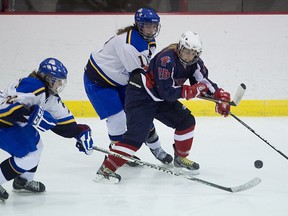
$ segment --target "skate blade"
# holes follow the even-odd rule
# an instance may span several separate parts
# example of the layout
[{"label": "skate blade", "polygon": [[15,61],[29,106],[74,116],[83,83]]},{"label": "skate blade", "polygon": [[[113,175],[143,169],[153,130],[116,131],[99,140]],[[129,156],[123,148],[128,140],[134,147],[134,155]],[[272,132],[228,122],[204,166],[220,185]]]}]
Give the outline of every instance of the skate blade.
[{"label": "skate blade", "polygon": [[0,203],[5,204],[6,203],[6,199],[1,199],[0,197]]},{"label": "skate blade", "polygon": [[33,193],[31,191],[24,189],[12,189],[12,192],[19,193]]},{"label": "skate blade", "polygon": [[118,178],[110,177],[109,179],[104,177],[105,176],[99,175],[96,174],[96,176],[93,180],[94,182],[108,184],[116,184],[120,182]]},{"label": "skate blade", "polygon": [[187,177],[192,176],[198,175],[200,174],[200,170],[190,170],[186,168],[180,167],[175,167],[174,169],[175,173],[180,174],[178,175],[189,176]]},{"label": "skate blade", "polygon": [[46,190],[42,192],[32,191],[25,189],[12,189],[12,192],[18,193],[29,194],[41,194],[45,192]]}]

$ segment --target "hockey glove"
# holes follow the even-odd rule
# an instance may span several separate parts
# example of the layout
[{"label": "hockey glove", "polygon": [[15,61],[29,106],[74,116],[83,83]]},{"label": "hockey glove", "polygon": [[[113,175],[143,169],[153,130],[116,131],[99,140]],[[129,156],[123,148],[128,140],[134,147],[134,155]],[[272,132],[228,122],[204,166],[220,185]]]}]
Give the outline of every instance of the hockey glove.
[{"label": "hockey glove", "polygon": [[32,109],[32,111],[28,119],[28,124],[33,126],[38,129],[44,132],[47,130],[51,129],[56,126],[57,122],[57,120],[53,118],[51,114],[43,109],[43,108],[37,105],[31,107]]},{"label": "hockey glove", "polygon": [[87,155],[89,155],[93,153],[93,141],[91,133],[92,132],[89,126],[84,124],[78,124],[78,125],[81,130],[81,133],[75,138],[77,139],[76,146],[79,150],[80,152],[84,152]]},{"label": "hockey glove", "polygon": [[185,85],[182,86],[182,98],[185,98],[187,100],[194,98],[200,95],[201,94],[203,94],[208,91],[208,86],[207,88],[206,84],[202,83],[197,83],[199,84],[195,84],[191,86]]},{"label": "hockey glove", "polygon": [[216,103],[215,110],[216,112],[225,117],[227,117],[229,115],[230,111],[230,104],[228,103],[230,100],[230,95],[227,91],[226,93],[222,88],[218,88],[220,89],[217,89],[213,96],[213,98],[219,100],[224,101],[228,101],[226,102]]}]

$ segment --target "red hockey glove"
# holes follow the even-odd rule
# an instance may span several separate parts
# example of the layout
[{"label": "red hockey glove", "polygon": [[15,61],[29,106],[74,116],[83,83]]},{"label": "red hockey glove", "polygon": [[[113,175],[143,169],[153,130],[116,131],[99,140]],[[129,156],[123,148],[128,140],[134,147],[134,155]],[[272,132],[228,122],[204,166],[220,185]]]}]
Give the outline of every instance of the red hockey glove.
[{"label": "red hockey glove", "polygon": [[186,98],[184,99],[188,100],[192,98],[194,98],[208,91],[208,87],[203,83],[198,83],[200,84],[195,84],[191,86],[185,85],[182,86],[182,98]]},{"label": "red hockey glove", "polygon": [[222,88],[218,88],[220,89],[217,89],[213,96],[213,98],[218,100],[227,101],[227,102],[225,102],[217,103],[215,107],[215,111],[220,114],[226,117],[229,115],[230,109],[230,104],[228,102],[230,102],[230,95],[227,91],[226,93]]}]

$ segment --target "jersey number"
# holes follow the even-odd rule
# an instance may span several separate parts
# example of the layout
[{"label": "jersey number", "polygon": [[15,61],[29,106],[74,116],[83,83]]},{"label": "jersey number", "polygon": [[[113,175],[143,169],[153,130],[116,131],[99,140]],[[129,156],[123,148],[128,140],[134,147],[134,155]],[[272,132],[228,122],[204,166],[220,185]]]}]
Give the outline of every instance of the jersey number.
[{"label": "jersey number", "polygon": [[140,65],[143,69],[146,65],[145,63],[144,65],[143,57],[141,55],[139,56],[138,57],[140,61]]},{"label": "jersey number", "polygon": [[4,100],[1,104],[7,103],[8,104],[13,104],[14,103],[13,99],[17,98],[17,95],[13,96],[9,96],[5,99],[7,100]]}]

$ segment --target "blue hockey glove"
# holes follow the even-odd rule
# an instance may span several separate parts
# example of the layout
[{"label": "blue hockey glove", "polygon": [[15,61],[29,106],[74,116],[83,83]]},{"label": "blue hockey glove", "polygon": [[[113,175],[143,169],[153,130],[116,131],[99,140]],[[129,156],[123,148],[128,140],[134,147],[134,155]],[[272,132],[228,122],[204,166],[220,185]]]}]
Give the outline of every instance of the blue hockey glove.
[{"label": "blue hockey glove", "polygon": [[76,146],[79,150],[80,152],[84,152],[87,155],[89,155],[93,153],[93,141],[91,133],[93,133],[92,132],[89,126],[87,125],[78,124],[82,131],[81,132],[76,138],[77,139]]},{"label": "blue hockey glove", "polygon": [[53,118],[51,114],[43,109],[43,108],[37,105],[36,105],[32,107],[32,111],[28,119],[28,121],[27,123],[44,132],[56,126],[57,122],[57,120]]}]

